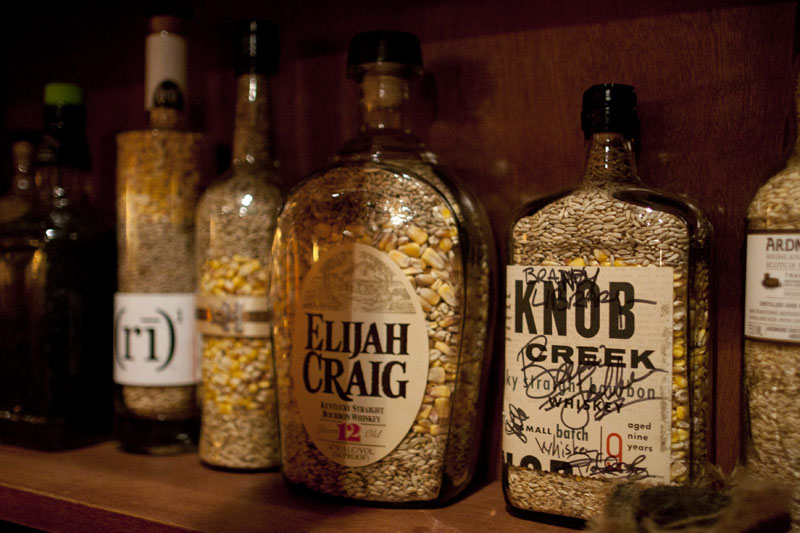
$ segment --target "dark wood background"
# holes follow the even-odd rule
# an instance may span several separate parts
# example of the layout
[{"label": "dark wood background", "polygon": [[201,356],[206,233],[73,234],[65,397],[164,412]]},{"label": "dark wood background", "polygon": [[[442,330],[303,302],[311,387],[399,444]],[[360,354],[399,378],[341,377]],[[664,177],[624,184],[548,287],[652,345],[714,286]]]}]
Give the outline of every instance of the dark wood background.
[{"label": "dark wood background", "polygon": [[[575,184],[581,176],[584,147],[579,120],[581,92],[599,82],[630,83],[637,88],[642,131],[640,174],[648,184],[692,196],[706,209],[716,229],[714,294],[717,308],[717,459],[729,471],[739,456],[742,328],[742,257],[746,207],[754,192],[781,164],[794,139],[793,68],[796,2],[693,1],[579,0],[570,2],[526,0],[289,1],[193,1],[195,17],[190,28],[190,99],[195,127],[209,133],[217,149],[220,170],[226,165],[232,131],[234,94],[233,27],[236,18],[271,18],[281,25],[281,70],[273,82],[273,108],[276,151],[286,176],[294,180],[323,164],[357,128],[357,89],[345,76],[345,56],[349,38],[358,31],[387,28],[412,31],[421,38],[426,75],[415,84],[414,131],[485,201],[502,249],[508,214],[527,201]],[[89,109],[89,135],[94,158],[93,201],[109,215],[114,211],[115,133],[146,125],[143,109],[143,45],[146,28],[145,6],[137,2],[54,3],[36,0],[0,6],[3,64],[0,114],[4,142],[12,128],[41,128],[41,94],[46,81],[73,81],[85,87]],[[497,458],[501,351],[496,352],[487,455]],[[8,185],[8,144],[3,142],[2,190]],[[489,460],[488,476],[496,477],[496,462]]]}]

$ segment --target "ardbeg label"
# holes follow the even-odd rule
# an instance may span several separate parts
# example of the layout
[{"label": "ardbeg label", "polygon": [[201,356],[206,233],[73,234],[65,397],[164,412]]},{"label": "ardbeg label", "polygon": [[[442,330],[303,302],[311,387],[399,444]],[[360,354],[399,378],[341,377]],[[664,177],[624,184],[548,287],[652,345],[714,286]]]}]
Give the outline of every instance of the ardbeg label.
[{"label": "ardbeg label", "polygon": [[673,272],[671,268],[618,267],[507,267],[506,345],[503,415],[503,451],[506,464],[582,476],[670,482],[671,414]]},{"label": "ardbeg label", "polygon": [[314,444],[331,460],[347,466],[362,466],[376,462],[391,452],[408,433],[420,408],[427,382],[428,366],[428,339],[425,316],[413,287],[400,269],[385,253],[361,244],[346,244],[331,249],[315,263],[304,278],[296,307],[292,341],[292,376],[295,384],[296,398],[306,430]]},{"label": "ardbeg label", "polygon": [[752,339],[796,343],[800,342],[800,235],[796,232],[754,232],[747,235],[746,281],[745,292],[745,336]]}]

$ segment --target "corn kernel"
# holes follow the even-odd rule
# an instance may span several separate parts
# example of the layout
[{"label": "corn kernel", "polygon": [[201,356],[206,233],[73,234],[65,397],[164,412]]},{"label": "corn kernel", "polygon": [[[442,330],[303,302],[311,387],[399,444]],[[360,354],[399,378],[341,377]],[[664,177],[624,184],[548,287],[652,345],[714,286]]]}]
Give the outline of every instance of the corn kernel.
[{"label": "corn kernel", "polygon": [[388,254],[391,259],[401,268],[405,268],[409,266],[409,257],[405,254],[397,250],[392,249]]},{"label": "corn kernel", "polygon": [[413,241],[418,244],[422,244],[426,242],[428,238],[428,234],[424,230],[414,225],[410,225],[407,230],[407,234],[409,238]]},{"label": "corn kernel", "polygon": [[439,269],[443,269],[445,265],[444,261],[433,248],[429,247],[422,253],[422,259],[425,263],[434,268]]},{"label": "corn kernel", "polygon": [[417,242],[409,242],[398,247],[397,249],[401,252],[410,257],[419,257],[421,253],[420,246]]},{"label": "corn kernel", "polygon": [[441,297],[447,304],[451,306],[456,306],[457,300],[452,288],[449,284],[445,283],[438,289],[438,293]]},{"label": "corn kernel", "polygon": [[441,299],[440,295],[436,292],[427,287],[423,287],[418,291],[419,296],[431,305],[436,305]]},{"label": "corn kernel", "polygon": [[673,378],[673,384],[679,389],[685,389],[687,386],[688,382],[686,378],[684,376],[680,375],[675,375]]},{"label": "corn kernel", "polygon": [[442,251],[447,252],[451,250],[453,246],[453,242],[450,238],[444,237],[439,243],[439,247]]},{"label": "corn kernel", "polygon": [[567,266],[571,266],[578,267],[586,266],[584,261],[582,257],[576,257],[576,258],[569,262]]}]

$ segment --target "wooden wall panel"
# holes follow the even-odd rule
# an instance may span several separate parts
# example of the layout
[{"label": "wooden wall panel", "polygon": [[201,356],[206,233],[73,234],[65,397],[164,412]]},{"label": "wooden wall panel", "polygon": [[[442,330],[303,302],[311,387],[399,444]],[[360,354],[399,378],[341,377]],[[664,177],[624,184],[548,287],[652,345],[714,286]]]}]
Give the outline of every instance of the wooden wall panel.
[{"label": "wooden wall panel", "polygon": [[[792,63],[796,2],[674,1],[655,5],[629,0],[559,2],[512,0],[485,2],[474,0],[416,1],[266,2],[209,0],[194,2],[196,16],[191,29],[191,93],[195,123],[211,135],[223,167],[232,131],[234,78],[231,45],[234,19],[247,16],[274,18],[282,26],[282,65],[273,85],[275,144],[286,175],[294,179],[323,164],[357,128],[356,87],[345,78],[345,56],[348,39],[357,31],[380,28],[406,29],[420,35],[427,74],[412,87],[419,100],[412,119],[414,129],[451,169],[479,193],[489,212],[502,248],[508,214],[527,201],[578,183],[584,150],[579,118],[581,93],[598,81],[632,83],[638,90],[642,129],[641,176],[651,185],[693,196],[706,209],[715,227],[718,370],[718,459],[729,470],[739,454],[742,251],[745,208],[755,190],[778,166],[794,131],[790,107],[794,83]],[[22,6],[3,7],[5,85],[0,119],[5,129],[40,126],[40,97],[43,83],[54,78],[75,81],[86,87],[90,108],[89,131],[96,165],[93,198],[106,212],[113,213],[114,134],[143,124],[142,98],[144,7],[132,2],[54,7],[43,1]],[[490,454],[495,457],[499,435],[499,380],[495,380]]]}]

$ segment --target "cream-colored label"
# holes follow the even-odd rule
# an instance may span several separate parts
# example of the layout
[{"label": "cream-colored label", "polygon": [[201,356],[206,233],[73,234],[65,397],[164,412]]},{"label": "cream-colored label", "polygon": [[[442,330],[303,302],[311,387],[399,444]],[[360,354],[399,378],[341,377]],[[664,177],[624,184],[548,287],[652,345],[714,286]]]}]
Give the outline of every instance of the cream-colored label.
[{"label": "cream-colored label", "polygon": [[671,434],[673,268],[613,267],[538,267],[508,266],[507,270],[506,325],[503,419],[503,451],[506,464],[589,477],[669,481]]},{"label": "cream-colored label", "polygon": [[199,359],[198,340],[193,316],[195,309],[195,295],[191,293],[117,293],[114,300],[115,308],[114,337],[114,382],[123,385],[150,386],[180,386],[197,384],[201,378],[201,367]]},{"label": "cream-colored label", "polygon": [[426,387],[429,363],[427,330],[425,316],[413,287],[401,270],[385,253],[361,244],[344,244],[331,249],[312,266],[303,280],[296,310],[292,341],[292,373],[296,398],[308,436],[329,459],[346,466],[364,466],[378,461],[391,452],[408,433],[418,413]]},{"label": "cream-colored label", "polygon": [[179,34],[165,32],[152,33],[147,36],[145,42],[145,109],[150,110],[153,106],[158,91],[166,88],[165,82],[174,84],[178,91],[177,95],[169,95],[173,99],[179,95],[183,103],[180,107],[182,108],[187,97],[187,47],[186,40]]},{"label": "cream-colored label", "polygon": [[747,236],[746,277],[744,321],[746,338],[795,343],[800,342],[800,232],[771,232],[769,233],[752,233]]},{"label": "cream-colored label", "polygon": [[210,296],[196,295],[197,309],[196,316],[199,334],[214,336],[265,337],[270,335],[268,305],[267,297],[235,296]]}]

